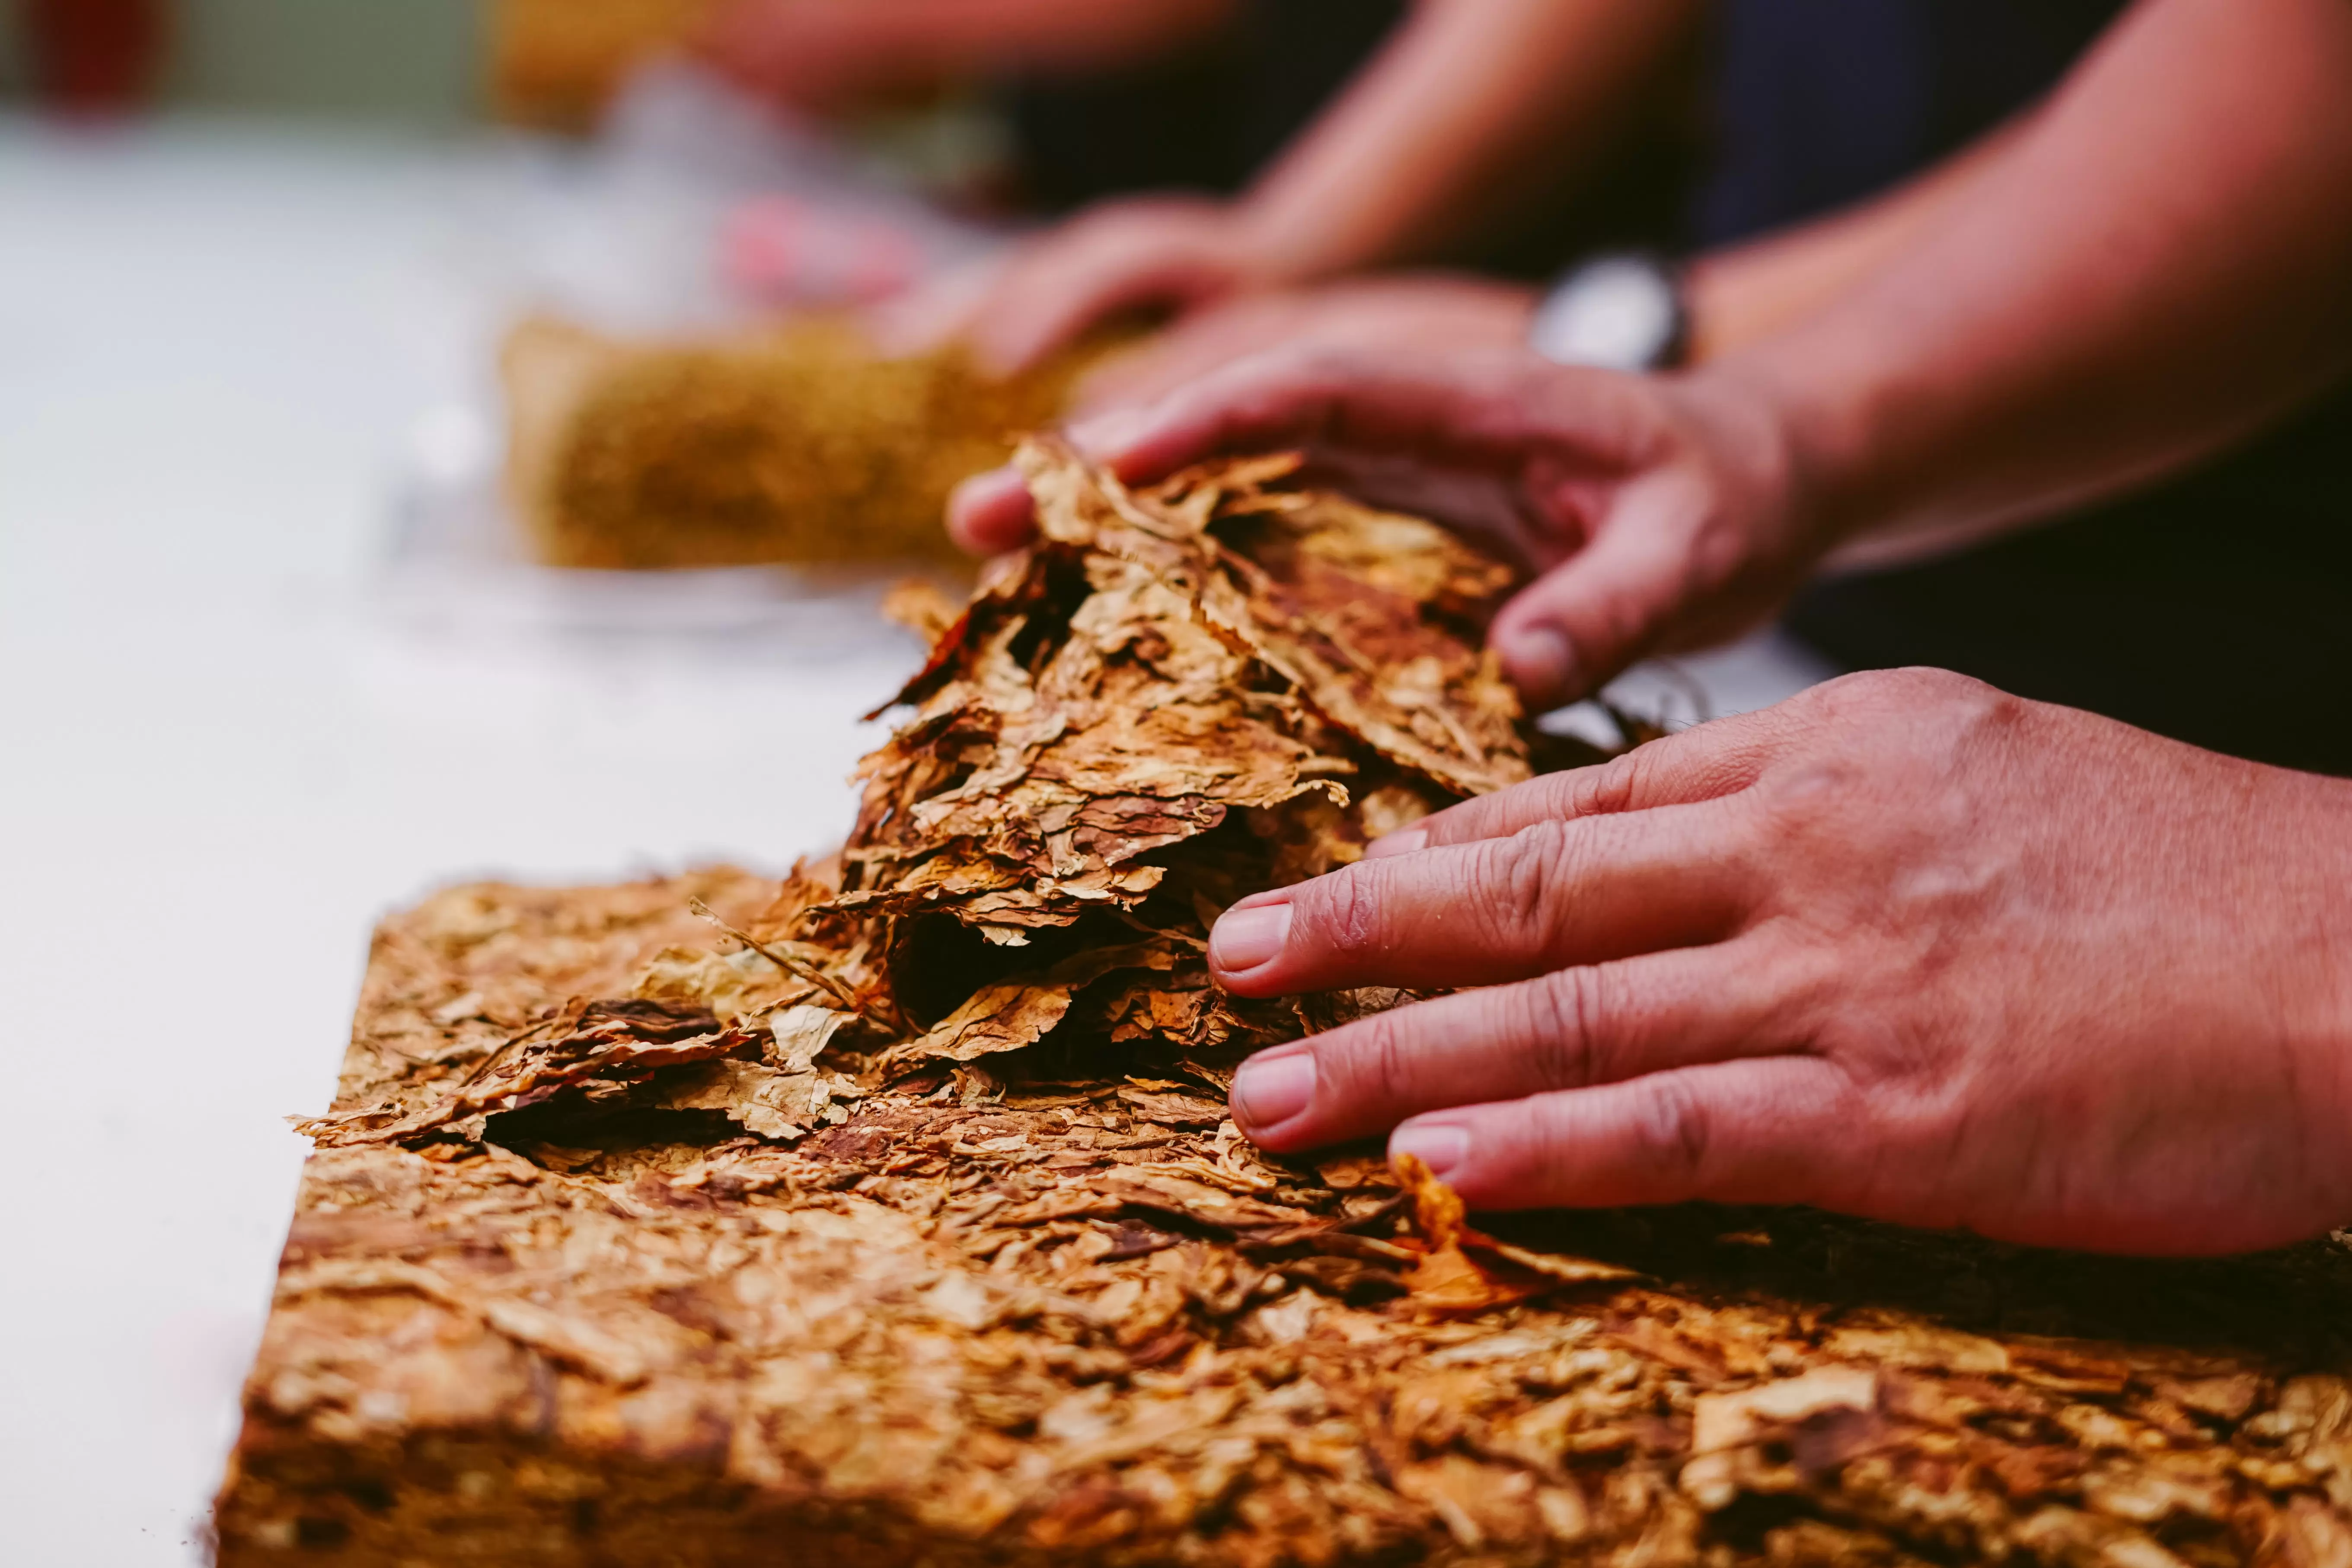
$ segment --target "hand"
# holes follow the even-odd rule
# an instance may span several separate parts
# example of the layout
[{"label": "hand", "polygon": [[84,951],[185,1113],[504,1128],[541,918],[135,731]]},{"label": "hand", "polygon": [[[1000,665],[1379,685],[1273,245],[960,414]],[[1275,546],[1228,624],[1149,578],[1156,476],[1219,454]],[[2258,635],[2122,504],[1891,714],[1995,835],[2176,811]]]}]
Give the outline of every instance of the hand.
[{"label": "hand", "polygon": [[1223,985],[1250,997],[1354,987],[1471,988],[1259,1054],[1235,1078],[1235,1118],[1262,1145],[1286,1153],[1383,1132],[1486,1208],[1710,1200],[1791,1203],[2036,1244],[2185,1256],[2259,1248],[2312,1236],[2352,1216],[2352,785],[2228,759],[2074,710],[2030,703],[1941,671],[1848,676],[1767,711],[1697,727],[1598,768],[1555,775],[1444,811],[1372,847],[1372,859],[1320,880],[1242,900],[1213,928],[1210,961]]},{"label": "hand", "polygon": [[897,351],[915,351],[962,337],[989,372],[1006,376],[1028,368],[1105,319],[1126,310],[1164,308],[1184,311],[1276,280],[1257,258],[1250,227],[1236,209],[1221,203],[1186,198],[1127,199],[1097,206],[1023,246],[980,273],[950,277],[877,314],[876,337]]},{"label": "hand", "polygon": [[[1319,471],[1366,499],[1423,513],[1488,538],[1539,576],[1499,612],[1488,634],[1508,674],[1534,706],[1584,696],[1645,653],[1717,643],[1769,618],[1835,538],[1814,521],[1797,484],[1791,443],[1769,401],[1723,377],[1655,378],[1559,367],[1518,348],[1413,357],[1364,355],[1308,347],[1276,350],[1212,373],[1139,413],[1117,413],[1073,431],[1079,446],[1132,482],[1153,479],[1220,450],[1304,447]],[[1021,543],[1030,530],[1030,503],[1018,475],[1003,469],[966,482],[950,505],[950,529],[966,549],[988,552]]]},{"label": "hand", "polygon": [[1309,287],[1243,295],[1202,308],[1160,335],[1101,365],[1080,382],[1074,407],[1080,416],[1156,401],[1193,380],[1275,346],[1435,354],[1468,348],[1508,349],[1524,343],[1536,298],[1531,289],[1481,279],[1433,275],[1342,281]]}]

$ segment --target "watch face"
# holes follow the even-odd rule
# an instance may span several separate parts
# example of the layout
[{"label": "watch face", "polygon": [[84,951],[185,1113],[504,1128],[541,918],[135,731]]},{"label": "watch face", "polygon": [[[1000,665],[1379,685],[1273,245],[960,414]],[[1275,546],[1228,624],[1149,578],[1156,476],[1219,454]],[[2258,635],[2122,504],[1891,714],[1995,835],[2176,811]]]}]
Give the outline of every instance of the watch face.
[{"label": "watch face", "polygon": [[1569,276],[1543,300],[1530,326],[1529,343],[1536,351],[1556,362],[1630,371],[1654,368],[1669,356],[1679,328],[1679,308],[1673,281],[1661,265],[1642,256],[1613,256],[1592,261]]}]

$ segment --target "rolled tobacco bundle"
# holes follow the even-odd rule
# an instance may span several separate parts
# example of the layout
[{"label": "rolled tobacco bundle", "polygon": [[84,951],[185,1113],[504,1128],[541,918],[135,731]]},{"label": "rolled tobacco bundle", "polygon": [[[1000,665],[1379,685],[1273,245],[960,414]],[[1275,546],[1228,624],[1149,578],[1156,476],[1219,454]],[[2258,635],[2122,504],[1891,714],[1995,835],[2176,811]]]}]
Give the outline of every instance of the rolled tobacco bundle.
[{"label": "rolled tobacco bundle", "polygon": [[776,887],[738,872],[562,893],[488,885],[448,891],[381,928],[334,1111],[320,1120],[217,1521],[223,1563],[1140,1564],[1933,1563],[1976,1559],[2073,1563],[2340,1563],[2352,1552],[2352,1387],[2344,1378],[2352,1261],[2333,1243],[2234,1262],[2159,1267],[2045,1255],[1809,1216],[1706,1208],[1553,1218],[1479,1230],[1427,1173],[1352,1149],[1308,1163],[1261,1156],[1227,1120],[1223,1093],[1240,1054],[1402,999],[1387,992],[1244,1003],[1215,990],[1201,963],[1208,922],[1237,895],[1345,863],[1370,835],[1530,770],[1529,745],[1476,632],[1509,574],[1432,526],[1293,486],[1286,462],[1227,463],[1133,494],[1054,448],[1029,449],[1043,536],[952,616],[903,699],[913,715],[864,766],[865,803],[847,848]]}]

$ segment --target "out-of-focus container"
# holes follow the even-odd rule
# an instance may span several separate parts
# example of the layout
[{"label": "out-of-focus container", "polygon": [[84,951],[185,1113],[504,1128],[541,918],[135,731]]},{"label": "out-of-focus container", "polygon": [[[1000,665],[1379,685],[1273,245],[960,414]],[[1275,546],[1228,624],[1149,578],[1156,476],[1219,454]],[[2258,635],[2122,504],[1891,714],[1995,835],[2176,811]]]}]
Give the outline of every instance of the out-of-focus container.
[{"label": "out-of-focus container", "polygon": [[152,95],[164,54],[170,22],[165,0],[16,0],[37,99],[47,109],[76,117],[114,117],[143,108]]}]

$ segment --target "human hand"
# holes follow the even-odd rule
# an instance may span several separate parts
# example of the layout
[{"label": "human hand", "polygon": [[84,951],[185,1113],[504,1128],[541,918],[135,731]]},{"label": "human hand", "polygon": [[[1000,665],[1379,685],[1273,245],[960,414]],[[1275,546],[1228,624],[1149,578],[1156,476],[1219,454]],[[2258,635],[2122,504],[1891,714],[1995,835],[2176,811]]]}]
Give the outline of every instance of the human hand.
[{"label": "human hand", "polygon": [[[1079,446],[1132,483],[1151,480],[1220,450],[1304,448],[1318,471],[1368,500],[1419,512],[1490,539],[1538,576],[1497,614],[1488,636],[1513,681],[1537,707],[1582,696],[1647,653],[1718,643],[1768,618],[1833,540],[1801,495],[1790,440],[1769,401],[1724,378],[1661,379],[1557,366],[1520,349],[1410,356],[1351,353],[1309,347],[1274,350],[1202,378],[1140,412],[1120,412],[1072,431]],[[1008,468],[969,479],[950,504],[950,530],[966,549],[986,553],[1022,543],[1031,528],[1030,501],[1019,476]]]},{"label": "human hand", "polygon": [[1319,348],[1431,354],[1473,348],[1507,349],[1524,343],[1536,298],[1531,289],[1474,277],[1433,274],[1338,281],[1315,287],[1245,294],[1203,308],[1150,340],[1105,362],[1080,381],[1073,406],[1080,417],[1152,402],[1206,374],[1277,345],[1289,349]]},{"label": "human hand", "polygon": [[1319,880],[1241,900],[1215,925],[1210,962],[1223,985],[1252,997],[1356,987],[1469,988],[1258,1054],[1235,1078],[1234,1116],[1259,1144],[1285,1153],[1386,1132],[1479,1207],[1599,1206],[1703,1199],[1795,1204],[2034,1244],[2187,1256],[2259,1248],[2312,1236],[2352,1216],[2352,785],[2219,757],[2077,711],[2027,702],[1942,671],[1851,675],[1762,712],[1697,727],[1600,767],[1553,775],[1450,809],[1374,845],[1367,861]]},{"label": "human hand", "polygon": [[1248,222],[1227,204],[1190,198],[1152,197],[1121,200],[1096,206],[976,269],[947,277],[876,312],[875,336],[896,351],[915,351],[961,338],[968,342],[983,369],[1008,376],[1029,367],[1101,321],[1128,309],[1189,309],[1277,279],[1259,258]]}]

